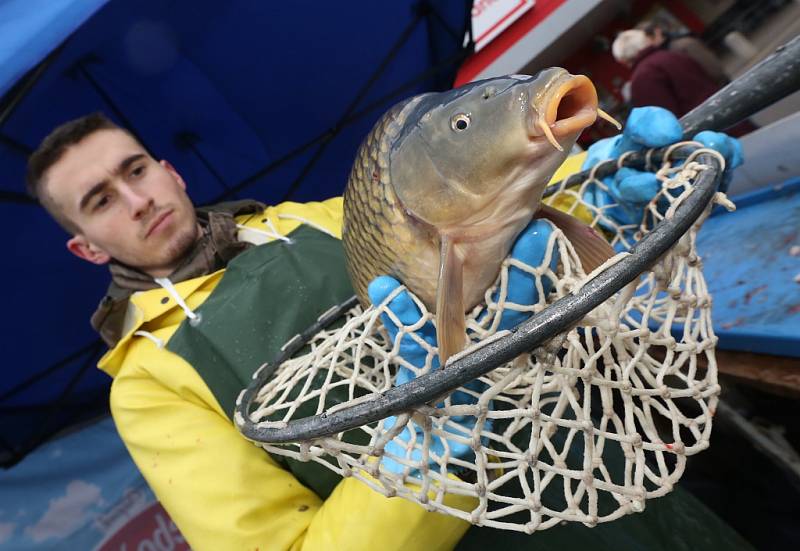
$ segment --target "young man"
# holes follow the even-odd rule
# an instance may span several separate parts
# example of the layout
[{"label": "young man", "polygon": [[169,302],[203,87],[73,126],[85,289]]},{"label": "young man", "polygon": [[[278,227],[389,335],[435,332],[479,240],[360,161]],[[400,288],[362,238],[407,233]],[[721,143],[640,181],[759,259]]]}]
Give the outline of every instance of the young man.
[{"label": "young man", "polygon": [[[91,322],[111,348],[98,366],[114,378],[109,399],[116,426],[136,464],[193,549],[403,550],[486,549],[563,549],[591,545],[594,550],[619,548],[620,537],[635,547],[653,549],[667,544],[677,535],[707,548],[742,548],[742,540],[711,513],[680,490],[651,504],[644,513],[591,529],[572,523],[532,535],[473,527],[462,520],[430,512],[401,498],[386,498],[353,478],[340,480],[329,471],[301,462],[282,463],[240,436],[231,419],[236,398],[255,370],[293,336],[308,327],[320,314],[353,294],[346,272],[340,242],[342,198],[307,204],[284,203],[270,208],[251,200],[194,210],[186,191],[186,183],[167,161],[155,161],[131,135],[102,116],[92,115],[64,124],[48,136],[29,160],[28,189],[71,235],[66,245],[70,252],[92,263],[109,265],[112,282]],[[468,511],[475,505],[464,497],[449,496],[448,503]]]},{"label": "young man", "polygon": [[[264,451],[242,438],[231,421],[233,401],[252,373],[277,348],[332,305],[352,295],[343,266],[340,246],[341,198],[306,204],[285,203],[268,209],[256,202],[242,202],[196,213],[186,192],[186,183],[168,162],[154,160],[130,134],[98,114],[64,124],[47,137],[29,161],[29,190],[71,235],[66,248],[81,259],[109,266],[113,282],[92,321],[111,348],[98,366],[114,378],[109,402],[117,428],[139,469],[194,549],[451,549],[469,526],[463,520],[431,513],[408,501],[385,498],[352,478],[316,490],[330,495],[324,500],[281,466]],[[280,262],[280,276],[228,278],[219,290],[227,264],[238,257],[257,265]],[[244,339],[249,330],[260,351],[228,359],[226,368],[215,365],[213,355],[233,349],[231,335]],[[235,302],[238,315],[202,306],[216,289]],[[215,351],[191,345],[195,340],[214,341]],[[247,264],[237,268],[257,275],[258,268]],[[239,255],[264,249],[255,259]],[[274,241],[274,246],[253,248],[253,244]],[[299,292],[298,283],[306,283],[312,292]],[[266,322],[275,322],[276,329],[267,334]],[[248,285],[248,279],[257,279],[260,285]],[[276,304],[276,296],[291,297]]]}]

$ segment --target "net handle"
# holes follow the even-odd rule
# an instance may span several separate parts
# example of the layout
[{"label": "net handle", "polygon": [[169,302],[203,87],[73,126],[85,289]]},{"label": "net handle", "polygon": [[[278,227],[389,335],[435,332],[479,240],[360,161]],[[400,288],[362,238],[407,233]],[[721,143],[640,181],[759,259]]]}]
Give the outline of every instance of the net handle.
[{"label": "net handle", "polygon": [[[289,421],[281,427],[263,427],[251,421],[248,414],[258,389],[280,364],[280,359],[264,368],[243,394],[236,408],[236,421],[242,434],[253,441],[276,444],[311,440],[331,436],[433,402],[468,382],[515,358],[540,346],[557,335],[571,328],[587,314],[654,264],[695,222],[712,199],[721,180],[722,171],[718,157],[702,153],[696,159],[710,168],[700,172],[693,189],[682,204],[677,207],[672,218],[660,221],[652,230],[630,249],[630,254],[604,270],[589,281],[577,292],[560,299],[518,326],[507,335],[454,361],[443,368],[423,375],[404,384],[387,390],[371,399],[337,411]],[[286,351],[296,345],[297,337],[287,344]]]}]

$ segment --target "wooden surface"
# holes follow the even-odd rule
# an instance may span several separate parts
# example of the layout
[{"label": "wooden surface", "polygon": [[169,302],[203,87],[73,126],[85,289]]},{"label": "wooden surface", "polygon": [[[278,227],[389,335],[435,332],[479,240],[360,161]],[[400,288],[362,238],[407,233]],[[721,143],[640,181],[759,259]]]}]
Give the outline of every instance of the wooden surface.
[{"label": "wooden surface", "polygon": [[764,390],[787,396],[800,398],[800,358],[788,357],[722,350],[717,349],[716,354],[718,373],[736,378],[738,382],[752,384]]},{"label": "wooden surface", "polygon": [[[715,354],[719,375],[733,378],[738,383],[752,385],[762,390],[787,397],[800,398],[800,359],[786,356],[778,356],[716,349]],[[664,350],[652,346],[647,350],[651,356],[658,359],[664,359]],[[705,356],[701,355],[698,358],[698,366],[704,369],[707,365]]]}]

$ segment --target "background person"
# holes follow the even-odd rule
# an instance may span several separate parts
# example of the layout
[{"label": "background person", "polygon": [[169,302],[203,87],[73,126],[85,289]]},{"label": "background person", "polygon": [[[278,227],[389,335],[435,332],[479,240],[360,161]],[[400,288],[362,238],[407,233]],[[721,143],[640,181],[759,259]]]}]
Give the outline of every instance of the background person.
[{"label": "background person", "polygon": [[662,48],[659,44],[644,31],[639,29],[632,29],[621,32],[612,44],[612,54],[617,61],[629,67],[632,71],[630,82],[630,102],[633,107],[652,106],[659,106],[669,110],[677,117],[681,117],[720,89],[720,85],[706,73],[700,64],[686,54]]},{"label": "background person", "polygon": [[729,79],[723,70],[722,63],[715,53],[700,39],[688,33],[678,34],[671,31],[668,25],[655,18],[654,20],[645,22],[637,27],[644,30],[654,45],[689,56],[700,65],[705,72],[720,85],[723,86],[728,83]]}]

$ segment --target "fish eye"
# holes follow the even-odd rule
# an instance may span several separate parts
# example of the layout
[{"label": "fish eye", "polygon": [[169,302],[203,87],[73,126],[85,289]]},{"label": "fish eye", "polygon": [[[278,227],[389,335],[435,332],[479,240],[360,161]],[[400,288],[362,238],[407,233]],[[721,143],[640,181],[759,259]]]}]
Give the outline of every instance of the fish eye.
[{"label": "fish eye", "polygon": [[458,132],[466,130],[469,127],[471,120],[469,115],[462,113],[454,115],[451,119],[451,127],[453,130]]}]

